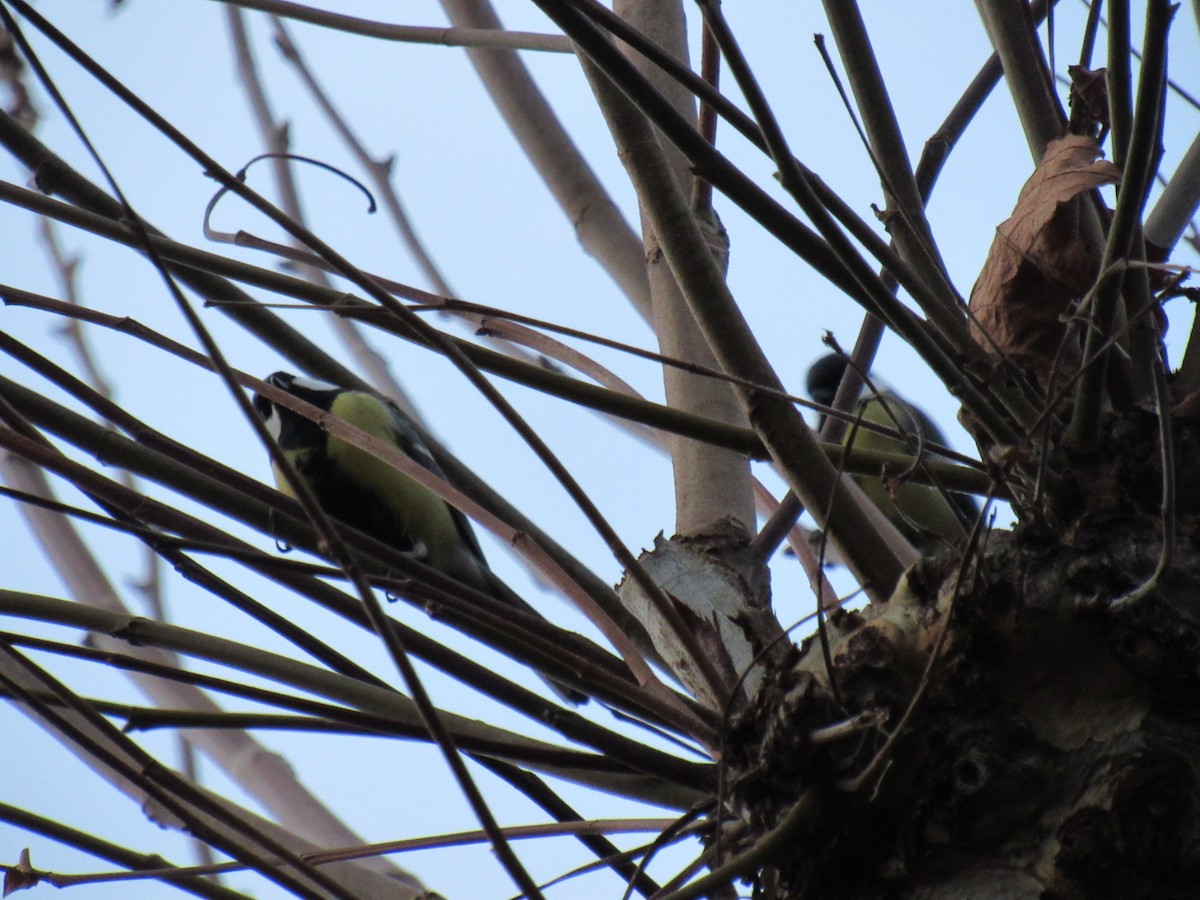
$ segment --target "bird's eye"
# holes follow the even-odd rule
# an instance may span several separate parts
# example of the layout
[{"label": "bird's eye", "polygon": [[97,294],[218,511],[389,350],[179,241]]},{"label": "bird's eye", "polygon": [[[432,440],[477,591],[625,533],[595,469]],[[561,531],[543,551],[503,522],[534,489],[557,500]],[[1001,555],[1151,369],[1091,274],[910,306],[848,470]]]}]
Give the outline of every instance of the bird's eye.
[{"label": "bird's eye", "polygon": [[256,411],[264,421],[270,419],[273,414],[273,403],[265,397],[255,393],[252,403]]}]

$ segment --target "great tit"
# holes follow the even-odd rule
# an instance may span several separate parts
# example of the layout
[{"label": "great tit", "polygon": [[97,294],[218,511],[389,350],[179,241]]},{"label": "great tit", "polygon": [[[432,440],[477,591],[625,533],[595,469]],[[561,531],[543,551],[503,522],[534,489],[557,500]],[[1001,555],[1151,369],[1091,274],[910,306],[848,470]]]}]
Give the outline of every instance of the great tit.
[{"label": "great tit", "polygon": [[[533,608],[504,584],[489,568],[469,521],[461,512],[405,474],[362,449],[327,433],[316,423],[256,393],[252,403],[276,441],[327,514],[409,555],[421,562],[512,607],[538,616]],[[446,478],[415,428],[397,406],[375,395],[277,371],[265,381],[339,418],[399,450],[437,476]],[[585,702],[587,696],[548,679],[547,683],[560,697],[573,703]],[[296,496],[278,468],[273,466],[276,483],[284,494]]]},{"label": "great tit", "polygon": [[[890,487],[880,477],[857,476],[855,480],[869,498],[887,516],[918,550],[927,553],[935,551],[964,536],[978,514],[978,507],[972,497],[956,493],[947,496],[935,488],[909,481]],[[945,445],[945,437],[926,413],[889,390],[869,395],[864,385],[864,393],[853,413],[861,412],[863,421],[901,431],[911,435],[920,442]],[[809,367],[806,380],[808,393],[815,402],[831,407],[847,365],[846,359],[836,354],[828,354]],[[912,455],[913,448],[902,440],[848,425],[843,442],[854,436],[854,447]],[[939,458],[935,453],[929,452],[930,458]]]}]

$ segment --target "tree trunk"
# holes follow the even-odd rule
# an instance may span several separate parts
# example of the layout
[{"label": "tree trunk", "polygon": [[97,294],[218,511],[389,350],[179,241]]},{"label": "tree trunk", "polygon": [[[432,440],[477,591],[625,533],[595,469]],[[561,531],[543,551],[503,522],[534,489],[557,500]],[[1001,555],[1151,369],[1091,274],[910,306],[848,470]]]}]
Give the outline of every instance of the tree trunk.
[{"label": "tree trunk", "polygon": [[[948,555],[918,563],[891,600],[858,613],[837,613],[827,624],[832,683],[816,636],[776,670],[729,740],[730,798],[741,820],[722,835],[724,857],[759,841],[795,810],[798,798],[820,799],[759,879],[776,885],[779,897],[1045,898],[1177,898],[1200,896],[1200,764],[1196,701],[1200,686],[1200,555],[1196,551],[1195,515],[1180,516],[1170,574],[1153,580],[1163,551],[1155,422],[1149,414],[1136,413],[1108,423],[1108,453],[1071,460],[1070,479],[1056,491],[1055,518],[991,537],[987,548],[964,568]],[[1180,472],[1196,471],[1195,430],[1184,424],[1177,431]],[[1196,484],[1183,477],[1178,496],[1181,510],[1197,510]],[[868,721],[837,736],[829,726],[861,715]]]}]

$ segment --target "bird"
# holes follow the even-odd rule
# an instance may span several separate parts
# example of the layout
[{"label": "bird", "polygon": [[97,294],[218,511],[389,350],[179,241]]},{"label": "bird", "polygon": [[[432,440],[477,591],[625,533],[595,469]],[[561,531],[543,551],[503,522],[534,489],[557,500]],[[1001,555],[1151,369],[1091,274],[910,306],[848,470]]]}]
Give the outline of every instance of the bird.
[{"label": "bird", "polygon": [[[880,477],[858,475],[855,480],[869,498],[919,551],[928,555],[963,537],[980,511],[971,496],[958,493],[946,494],[933,487],[909,481],[891,487]],[[890,389],[868,395],[864,384],[864,392],[852,414],[862,413],[862,421],[901,431],[914,437],[922,444],[946,444],[945,437],[927,414]],[[828,354],[817,360],[808,371],[806,381],[807,390],[813,401],[831,407],[847,365],[846,358],[837,354]],[[848,425],[843,443],[854,433],[854,447],[914,456],[913,447],[901,439]],[[944,458],[927,450],[930,459]]]},{"label": "bird", "polygon": [[[325,431],[319,424],[259,394],[255,394],[252,404],[274,439],[326,514],[507,605],[542,617],[491,570],[466,516],[412,478],[363,449]],[[393,403],[374,394],[280,371],[267,376],[265,382],[339,418],[403,453],[436,476],[446,477],[411,420]],[[543,679],[559,696],[575,705],[586,701],[588,695],[550,679]],[[271,466],[279,490],[295,499],[295,493],[277,464]]]}]

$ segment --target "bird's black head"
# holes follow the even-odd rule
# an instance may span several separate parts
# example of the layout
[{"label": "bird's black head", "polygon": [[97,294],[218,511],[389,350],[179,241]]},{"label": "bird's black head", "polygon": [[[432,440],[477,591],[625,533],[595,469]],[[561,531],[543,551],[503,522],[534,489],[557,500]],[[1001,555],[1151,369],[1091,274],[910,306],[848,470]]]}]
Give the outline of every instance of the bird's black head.
[{"label": "bird's black head", "polygon": [[826,406],[832,406],[839,385],[845,372],[847,362],[845,358],[836,354],[828,354],[815,362],[808,371],[806,378],[806,389],[812,400]]},{"label": "bird's black head", "polygon": [[[276,405],[266,397],[260,394],[255,394],[252,401],[255,409],[263,420],[269,423],[276,414]],[[292,386],[296,376],[286,372],[280,371],[272,374],[264,379],[266,383],[292,394]]]},{"label": "bird's black head", "polygon": [[[295,375],[284,371],[278,371],[265,378],[265,382],[322,409],[328,409],[334,396],[342,391],[335,385],[327,382]],[[255,407],[264,419],[268,419],[278,407],[264,396],[256,394],[253,401]]]},{"label": "bird's black head", "polygon": [[[253,405],[275,437],[290,446],[314,441],[323,434],[317,424],[260,394],[256,394],[253,399]],[[323,410],[329,410],[335,398],[342,390],[335,385],[281,371],[266,377],[265,382]]]}]

